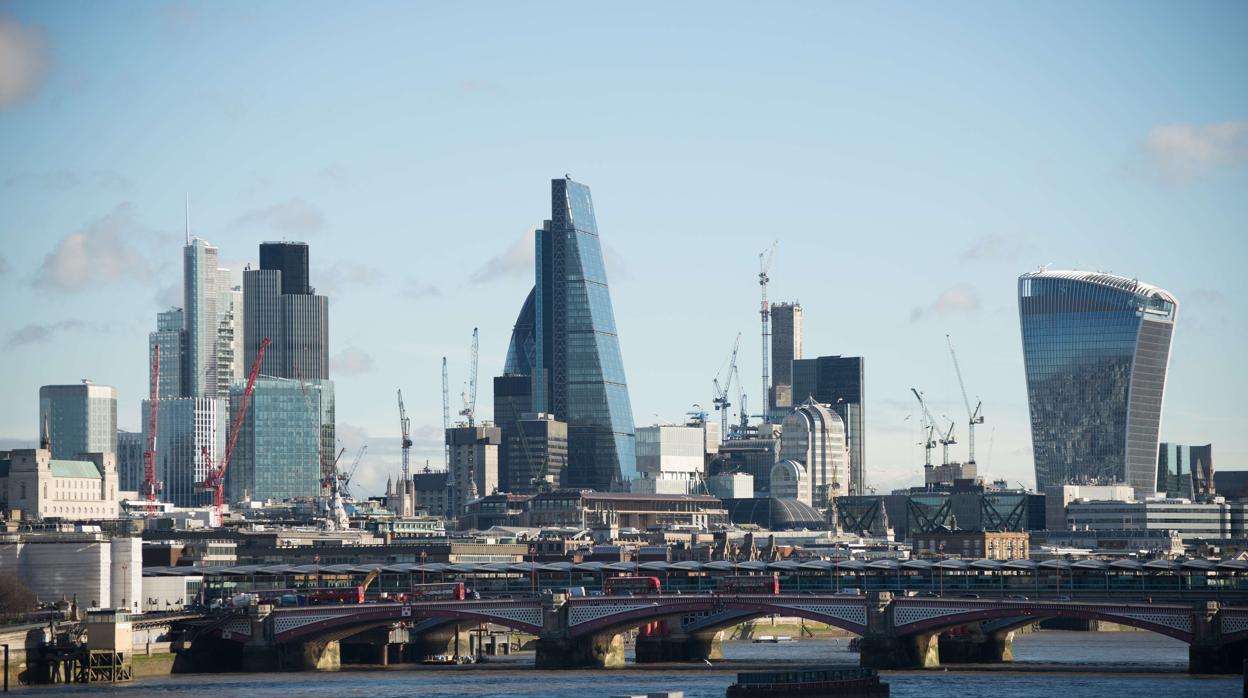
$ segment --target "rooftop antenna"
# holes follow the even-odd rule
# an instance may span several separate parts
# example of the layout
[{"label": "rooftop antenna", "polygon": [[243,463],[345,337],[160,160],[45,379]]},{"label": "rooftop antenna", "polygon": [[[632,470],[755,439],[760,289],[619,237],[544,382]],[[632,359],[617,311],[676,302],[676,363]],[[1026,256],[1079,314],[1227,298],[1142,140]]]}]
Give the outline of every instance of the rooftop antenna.
[{"label": "rooftop antenna", "polygon": [[189,222],[189,193],[186,193],[185,214],[185,234],[186,244],[189,245],[191,241]]}]

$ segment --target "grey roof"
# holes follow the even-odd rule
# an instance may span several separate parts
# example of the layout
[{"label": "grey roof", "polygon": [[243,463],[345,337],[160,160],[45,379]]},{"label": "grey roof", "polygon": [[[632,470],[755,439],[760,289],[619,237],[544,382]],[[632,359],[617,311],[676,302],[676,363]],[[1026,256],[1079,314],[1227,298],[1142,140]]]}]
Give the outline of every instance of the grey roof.
[{"label": "grey roof", "polygon": [[1052,270],[1042,269],[1038,271],[1023,274],[1021,278],[1058,278],[1090,283],[1134,294],[1144,298],[1157,298],[1177,304],[1177,299],[1167,291],[1158,287],[1137,281],[1139,280],[1102,272],[1090,272],[1071,270]]}]

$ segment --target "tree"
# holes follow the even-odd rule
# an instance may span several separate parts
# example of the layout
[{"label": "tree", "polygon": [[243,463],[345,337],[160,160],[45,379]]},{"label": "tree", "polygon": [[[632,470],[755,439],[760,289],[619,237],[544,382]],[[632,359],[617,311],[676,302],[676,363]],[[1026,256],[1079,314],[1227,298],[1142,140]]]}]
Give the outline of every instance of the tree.
[{"label": "tree", "polygon": [[0,617],[14,617],[35,610],[38,604],[37,596],[19,579],[14,575],[10,574],[0,574]]}]

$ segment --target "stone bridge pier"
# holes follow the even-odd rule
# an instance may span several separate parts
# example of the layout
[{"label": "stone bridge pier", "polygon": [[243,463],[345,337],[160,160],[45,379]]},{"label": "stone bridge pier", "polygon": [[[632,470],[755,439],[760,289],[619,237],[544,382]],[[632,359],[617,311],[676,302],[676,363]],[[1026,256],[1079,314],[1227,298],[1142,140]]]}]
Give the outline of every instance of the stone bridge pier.
[{"label": "stone bridge pier", "polygon": [[681,615],[667,617],[643,626],[637,637],[635,649],[636,663],[688,662],[723,658],[722,644],[724,635],[723,630],[713,629],[688,632],[683,627]]},{"label": "stone bridge pier", "polygon": [[535,666],[540,669],[585,668],[622,668],[626,662],[622,635],[619,630],[608,630],[588,636],[575,637],[571,634],[567,596],[563,594],[554,594],[543,599],[542,614],[542,630],[536,642]]},{"label": "stone bridge pier", "polygon": [[1244,635],[1248,627],[1248,614],[1226,612],[1220,608],[1218,602],[1211,601],[1199,605],[1193,615],[1192,640],[1189,646],[1189,673],[1200,674],[1238,674],[1244,671],[1245,661],[1248,657],[1248,638]]}]

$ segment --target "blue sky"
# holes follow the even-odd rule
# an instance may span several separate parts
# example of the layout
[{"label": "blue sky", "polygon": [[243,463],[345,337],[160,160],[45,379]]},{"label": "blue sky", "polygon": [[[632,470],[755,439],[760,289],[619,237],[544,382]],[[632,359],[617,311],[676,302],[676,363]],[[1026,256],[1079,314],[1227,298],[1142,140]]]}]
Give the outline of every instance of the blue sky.
[{"label": "blue sky", "polygon": [[983,399],[987,421],[978,435],[981,472],[1030,485],[1033,480],[1015,292],[1016,276],[1039,265],[1112,271],[1168,288],[1182,301],[1163,419],[1163,440],[1214,444],[1218,469],[1244,467],[1246,304],[1238,282],[1248,255],[1248,47],[1245,3],[626,3],[0,3],[0,413],[0,443],[28,444],[37,437],[37,386],[87,377],[119,387],[119,425],[137,430],[146,382],[146,343],[158,310],[179,303],[184,195],[190,192],[192,231],[220,247],[222,263],[239,273],[265,239],[299,239],[312,245],[313,284],[329,296],[340,436],[349,450],[369,444],[359,489],[373,493],[399,462],[395,389],[402,386],[415,429],[417,462],[440,457],[440,358],[448,355],[454,395],[465,380],[472,327],[481,332],[480,415],[491,414],[489,377],[501,371],[510,328],[533,279],[528,232],[549,214],[549,179],[568,173],[593,187],[636,423],[679,420],[693,403],[711,403],[711,381],[742,331],[740,368],[751,403],[759,401],[758,253],[778,239],[770,295],[804,305],[806,355],[853,354],[867,357],[868,479],[881,490],[916,483],[923,462],[909,387],[925,390],[937,414],[964,415],[943,335],[955,337],[971,396]]}]

